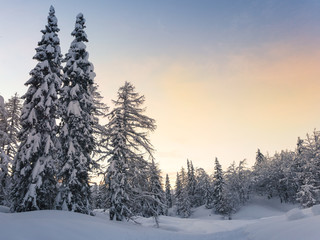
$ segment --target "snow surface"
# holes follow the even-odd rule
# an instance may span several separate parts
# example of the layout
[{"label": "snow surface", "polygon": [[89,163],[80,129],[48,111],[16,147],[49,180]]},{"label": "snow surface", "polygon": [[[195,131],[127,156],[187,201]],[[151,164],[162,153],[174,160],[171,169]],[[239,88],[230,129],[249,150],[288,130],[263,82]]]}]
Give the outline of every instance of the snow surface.
[{"label": "snow surface", "polygon": [[43,239],[50,240],[75,239],[79,240],[112,239],[122,240],[127,239],[148,240],[146,239],[159,240],[186,240],[190,239],[205,240],[213,239],[218,240],[302,240],[312,240],[319,239],[320,231],[319,225],[320,223],[319,206],[315,206],[310,209],[298,209],[295,205],[280,204],[278,200],[272,200],[254,199],[233,216],[233,220],[224,220],[219,216],[211,213],[211,211],[202,207],[195,209],[191,218],[185,219],[177,217],[161,216],[159,219],[160,227],[156,229],[154,220],[151,218],[138,218],[135,220],[141,224],[136,224],[132,222],[118,222],[108,220],[108,211],[99,210],[95,210],[96,216],[92,216],[64,211],[38,211],[22,213],[6,213],[8,209],[4,207],[0,207],[0,239],[12,240],[21,239],[27,239],[38,240]]}]

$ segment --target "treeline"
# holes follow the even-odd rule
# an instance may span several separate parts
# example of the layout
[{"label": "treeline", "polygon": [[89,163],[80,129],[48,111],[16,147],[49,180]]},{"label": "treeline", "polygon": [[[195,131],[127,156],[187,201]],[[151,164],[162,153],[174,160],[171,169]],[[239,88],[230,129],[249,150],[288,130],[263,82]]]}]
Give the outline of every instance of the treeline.
[{"label": "treeline", "polygon": [[[172,187],[167,173],[163,189],[164,199],[162,198],[165,207],[161,213],[166,215],[173,214],[186,218],[190,217],[194,208],[204,206],[208,209],[229,219],[255,195],[264,196],[269,199],[276,197],[283,203],[299,204],[303,209],[320,203],[320,131],[314,131],[311,135],[307,135],[305,139],[298,138],[297,146],[295,151],[282,151],[272,156],[266,156],[258,149],[256,155],[256,161],[253,167],[249,168],[246,163],[246,160],[240,161],[237,165],[234,161],[224,172],[222,169],[218,159],[216,158],[213,164],[214,170],[212,174],[208,174],[203,168],[194,168],[192,161],[187,160],[187,168],[182,167],[180,171],[177,172],[175,185]],[[108,209],[112,205],[104,200],[109,193],[105,183],[99,185],[95,184],[93,188],[93,203],[95,208]],[[159,193],[163,191],[159,186]]]},{"label": "treeline", "polygon": [[[263,195],[269,198],[278,197],[284,202],[300,203],[303,208],[319,203],[320,173],[320,133],[316,131],[305,139],[299,139],[295,152],[284,151],[271,157],[265,156],[258,150],[255,164],[251,169],[247,167],[245,161],[231,164],[224,172],[217,158],[213,164],[214,170],[212,176],[201,168],[194,168],[192,161],[187,160],[187,169],[182,168],[177,174],[175,185],[172,188],[167,174],[163,188],[160,171],[153,156],[153,147],[149,139],[149,133],[156,129],[155,120],[145,115],[143,106],[145,97],[136,92],[132,83],[126,82],[119,90],[112,111],[102,102],[102,98],[94,81],[95,75],[93,65],[89,62],[85,42],[89,42],[85,30],[85,19],[81,13],[76,18],[75,29],[71,34],[74,38],[66,55],[62,57],[58,35],[59,30],[54,9],[51,6],[42,38],[38,45],[34,59],[38,61],[36,67],[29,72],[31,77],[25,84],[29,88],[21,98],[16,94],[6,102],[0,97],[0,204],[9,206],[13,212],[51,209],[64,210],[90,214],[94,208],[109,209],[110,220],[131,219],[135,216],[156,217],[169,214],[173,211],[181,217],[190,217],[193,208],[204,205],[216,213],[230,218],[237,211],[255,194]],[[99,185],[90,183],[91,178],[98,174],[103,175],[103,180]],[[106,117],[109,122],[105,125],[100,124],[99,119]]]},{"label": "treeline", "polygon": [[[311,135],[307,135],[306,139],[298,139],[295,151],[282,151],[272,156],[264,156],[258,148],[256,155],[256,162],[252,168],[247,168],[245,159],[237,164],[234,162],[228,167],[226,171],[223,171],[217,157],[214,163],[214,172],[210,176],[202,167],[195,170],[191,161],[187,160],[187,172],[183,167],[177,174],[175,188],[172,195],[167,199],[172,199],[174,212],[181,217],[189,217],[192,213],[192,209],[203,205],[214,212],[222,215],[231,219],[232,214],[236,213],[251,197],[257,195],[264,196],[269,199],[275,197],[279,198],[281,202],[299,204],[303,208],[311,207],[316,204],[320,204],[320,131],[314,131]],[[166,186],[166,193],[170,192]]]}]

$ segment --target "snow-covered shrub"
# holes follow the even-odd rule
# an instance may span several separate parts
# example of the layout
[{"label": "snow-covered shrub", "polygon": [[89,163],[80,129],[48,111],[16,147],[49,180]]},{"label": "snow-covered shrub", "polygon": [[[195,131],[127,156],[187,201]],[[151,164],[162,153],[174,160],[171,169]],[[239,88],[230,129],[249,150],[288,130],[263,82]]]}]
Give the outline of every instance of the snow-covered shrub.
[{"label": "snow-covered shrub", "polygon": [[291,210],[286,213],[287,220],[291,221],[301,219],[305,217],[305,215],[301,209],[295,208]]}]

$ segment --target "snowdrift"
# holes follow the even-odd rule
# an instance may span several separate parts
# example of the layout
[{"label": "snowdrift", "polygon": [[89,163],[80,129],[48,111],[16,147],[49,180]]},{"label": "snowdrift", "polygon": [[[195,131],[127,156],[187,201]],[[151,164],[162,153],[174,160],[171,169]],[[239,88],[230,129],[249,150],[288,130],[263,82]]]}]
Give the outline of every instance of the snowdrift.
[{"label": "snowdrift", "polygon": [[107,239],[128,240],[132,239],[145,240],[149,239],[160,240],[184,240],[193,239],[206,240],[211,239],[236,240],[279,240],[287,239],[290,240],[312,240],[319,239],[320,233],[320,206],[302,210],[292,205],[281,205],[272,201],[253,201],[247,206],[243,207],[241,211],[234,216],[234,220],[225,220],[203,207],[195,209],[191,218],[187,219],[164,216],[160,217],[160,228],[156,228],[153,218],[139,218],[135,219],[141,224],[136,224],[132,222],[116,222],[108,220],[108,214],[102,211],[96,211],[96,216],[91,216],[69,212],[59,211],[38,211],[22,213],[8,213],[6,208],[0,208],[0,239],[7,240],[15,240],[20,239],[29,240],[67,240],[71,239],[84,240]]}]

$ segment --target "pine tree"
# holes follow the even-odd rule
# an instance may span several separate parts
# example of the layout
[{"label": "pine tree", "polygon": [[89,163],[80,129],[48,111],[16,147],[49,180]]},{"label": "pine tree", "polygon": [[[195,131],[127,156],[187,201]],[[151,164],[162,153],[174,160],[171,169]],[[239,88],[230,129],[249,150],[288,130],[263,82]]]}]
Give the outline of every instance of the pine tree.
[{"label": "pine tree", "polygon": [[298,137],[297,143],[297,147],[296,151],[297,149],[297,154],[300,155],[302,154],[303,150],[303,145],[304,141]]},{"label": "pine tree", "polygon": [[[185,218],[187,218],[191,216],[191,203],[189,198],[188,189],[187,185],[188,181],[184,168],[182,168],[180,174],[181,175],[177,175],[176,194],[176,200],[177,214],[182,217]],[[179,187],[179,191],[178,189]]]},{"label": "pine tree", "polygon": [[219,208],[217,212],[218,213],[224,216],[224,217],[228,217],[229,220],[233,219],[231,218],[232,214],[236,212],[236,211],[233,200],[233,196],[231,192],[224,189],[222,197],[223,201],[219,204]]},{"label": "pine tree", "polygon": [[103,179],[99,184],[95,183],[91,186],[91,190],[92,206],[93,209],[107,209],[111,206],[110,205],[109,203],[105,201],[108,197],[107,196],[108,192],[107,191],[107,187]]},{"label": "pine tree", "polygon": [[256,155],[256,159],[255,166],[258,166],[265,162],[265,156],[261,153],[260,149],[258,149]]},{"label": "pine tree", "polygon": [[[5,153],[0,146],[0,205],[2,205],[9,206],[10,202],[9,197],[10,179],[9,170],[9,165],[11,161],[11,160]],[[1,129],[0,132],[1,134]]]},{"label": "pine tree", "polygon": [[111,206],[111,202],[106,200],[110,200],[109,194],[110,194],[108,190],[108,186],[105,184],[104,180],[100,182],[99,187],[99,194],[98,199],[99,197],[99,202],[100,208],[105,209],[109,209]]},{"label": "pine tree", "polygon": [[241,204],[241,195],[240,197],[242,190],[242,184],[240,181],[238,170],[235,164],[235,162],[233,162],[228,168],[225,175],[226,191],[227,192],[228,192],[229,199],[233,202],[231,203],[235,209],[239,208]]},{"label": "pine tree", "polygon": [[5,109],[5,104],[4,99],[0,94],[0,147],[5,154],[7,152],[5,151],[7,147],[10,143],[10,139],[8,133],[8,113],[6,107]]},{"label": "pine tree", "polygon": [[7,112],[7,131],[8,137],[10,141],[7,146],[5,150],[6,153],[12,160],[16,154],[18,147],[19,142],[18,137],[18,135],[21,129],[20,122],[20,118],[22,106],[20,98],[16,92],[15,95],[9,99],[7,103],[5,103],[5,107]]},{"label": "pine tree", "polygon": [[64,77],[60,100],[61,104],[61,121],[60,140],[62,150],[60,156],[60,171],[57,177],[62,181],[57,199],[57,207],[66,210],[88,214],[90,213],[90,196],[89,175],[96,166],[96,162],[92,160],[91,155],[95,147],[93,132],[93,128],[94,120],[93,116],[95,109],[92,93],[95,74],[93,70],[93,66],[88,60],[89,55],[87,51],[84,42],[88,42],[87,36],[85,32],[85,19],[81,13],[76,16],[75,30],[70,34],[75,38],[72,42],[69,50],[65,57]]},{"label": "pine tree", "polygon": [[7,113],[5,107],[4,100],[2,96],[0,96],[0,205],[9,205],[9,198],[8,193],[10,180],[9,175],[9,165],[11,161],[11,160],[4,150],[4,146],[6,146],[9,140],[9,138],[7,132]]},{"label": "pine tree", "polygon": [[192,161],[187,160],[187,173],[188,177],[187,182],[187,188],[188,194],[190,201],[191,207],[194,207],[195,205],[195,194],[196,182],[194,169]]},{"label": "pine tree", "polygon": [[213,195],[213,205],[216,213],[222,213],[222,204],[224,200],[223,198],[224,184],[223,173],[222,168],[217,158],[215,160],[214,176]]},{"label": "pine tree", "polygon": [[95,209],[100,209],[105,208],[104,204],[105,195],[104,197],[105,192],[104,189],[104,185],[94,183],[91,187],[91,192],[92,204],[92,208]]},{"label": "pine tree", "polygon": [[98,209],[97,204],[98,206],[97,201],[99,193],[99,185],[98,187],[97,183],[94,183],[91,187],[91,195],[92,203],[91,205],[92,209],[97,209],[97,207]]},{"label": "pine tree", "polygon": [[12,97],[5,103],[3,98],[1,96],[0,103],[0,165],[0,204],[9,206],[10,201],[9,198],[10,197],[9,190],[11,186],[11,172],[12,160],[16,153],[18,145],[18,135],[20,128],[20,123],[21,105],[20,100],[17,94]]},{"label": "pine tree", "polygon": [[196,177],[195,196],[195,207],[198,207],[202,205],[205,205],[206,208],[212,208],[212,190],[210,178],[206,172],[203,168],[197,168],[196,170],[195,179]]},{"label": "pine tree", "polygon": [[309,207],[320,202],[319,194],[320,184],[320,131],[314,131],[312,135],[308,134],[306,139],[302,141],[299,138],[298,152],[294,166],[291,170],[294,170],[296,173],[293,178],[293,181],[298,188],[297,189],[296,200],[300,203],[302,207]]},{"label": "pine tree", "polygon": [[225,180],[224,195],[223,194],[224,200],[223,207],[224,214],[231,218],[231,214],[236,212],[249,199],[250,180],[249,175],[250,177],[249,170],[245,168],[246,160],[242,160],[244,161],[240,161],[237,167],[234,162],[229,166],[225,175],[224,176]]},{"label": "pine tree", "polygon": [[172,198],[171,189],[170,180],[168,174],[166,174],[165,190],[166,202],[166,204],[167,208],[171,208],[172,206]]},{"label": "pine tree", "polygon": [[183,193],[183,188],[181,180],[181,178],[178,172],[177,173],[176,178],[175,191],[174,195],[175,199],[176,211],[176,215],[181,215],[182,204],[183,196],[182,191]]},{"label": "pine tree", "polygon": [[155,219],[157,227],[159,226],[158,221],[158,216],[160,215],[164,215],[167,210],[166,204],[165,203],[166,199],[165,198],[165,194],[162,188],[160,171],[154,161],[153,159],[150,165],[149,176],[149,188],[145,201],[147,203],[148,209],[147,207],[147,212],[149,212],[149,216],[151,216]]},{"label": "pine tree", "polygon": [[265,194],[269,194],[268,191],[270,192],[269,190],[269,186],[268,186],[270,183],[268,179],[269,177],[269,169],[270,161],[268,161],[266,157],[261,153],[260,149],[259,148],[256,154],[256,161],[254,167],[253,165],[252,180],[252,189],[257,193],[262,195]]},{"label": "pine tree", "polygon": [[40,31],[43,33],[42,39],[38,44],[34,58],[39,62],[36,66],[30,73],[31,77],[26,83],[29,88],[26,94],[22,97],[24,101],[21,117],[21,131],[19,135],[19,139],[21,143],[14,161],[13,168],[12,211],[26,211],[44,209],[52,209],[56,192],[55,166],[56,162],[57,143],[56,138],[56,122],[58,105],[57,96],[61,83],[61,63],[60,42],[57,33],[59,30],[54,8],[51,6],[49,11],[48,22],[44,30]]},{"label": "pine tree", "polygon": [[311,207],[316,204],[319,203],[318,194],[319,196],[319,189],[314,186],[309,179],[306,179],[305,182],[306,183],[302,185],[297,193],[297,200],[303,208],[307,208]]},{"label": "pine tree", "polygon": [[146,156],[153,160],[153,148],[148,137],[148,132],[156,129],[155,121],[147,116],[143,115],[144,109],[140,107],[145,101],[144,97],[135,92],[134,86],[127,81],[118,91],[118,99],[114,101],[115,107],[108,115],[110,120],[107,125],[108,133],[106,140],[108,144],[109,150],[106,156],[108,163],[105,180],[108,187],[110,205],[110,219],[113,220],[115,218],[119,221],[130,218],[134,215],[141,213],[143,210],[147,201],[145,192],[148,191],[148,169],[149,165],[145,158]]}]

